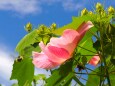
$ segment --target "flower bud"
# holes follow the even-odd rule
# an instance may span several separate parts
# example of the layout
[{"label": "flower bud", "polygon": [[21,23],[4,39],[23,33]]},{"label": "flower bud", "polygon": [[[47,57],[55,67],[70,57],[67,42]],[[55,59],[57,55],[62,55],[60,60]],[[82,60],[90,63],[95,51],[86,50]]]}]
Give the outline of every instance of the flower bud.
[{"label": "flower bud", "polygon": [[89,11],[89,14],[92,15],[94,13],[91,11]]},{"label": "flower bud", "polygon": [[108,13],[110,14],[114,14],[115,12],[114,8],[111,6],[108,8]]},{"label": "flower bud", "polygon": [[39,28],[41,31],[45,31],[43,30],[47,27],[46,26],[42,24],[42,26],[41,24]]},{"label": "flower bud", "polygon": [[32,30],[32,24],[30,22],[26,24],[25,29],[28,33],[29,32]]},{"label": "flower bud", "polygon": [[88,13],[88,11],[85,7],[81,12],[81,16],[89,14]]},{"label": "flower bud", "polygon": [[44,32],[45,26],[43,24],[39,26],[37,30],[37,34],[39,35],[44,34]]},{"label": "flower bud", "polygon": [[47,27],[48,26],[46,26],[43,24],[39,26],[40,35],[41,34],[42,34],[46,33]]},{"label": "flower bud", "polygon": [[51,29],[56,29],[57,26],[56,23],[52,23],[51,27],[50,25]]},{"label": "flower bud", "polygon": [[40,34],[40,30],[38,29],[36,30],[37,34]]},{"label": "flower bud", "polygon": [[22,56],[18,56],[18,59],[17,57],[15,61],[17,62],[21,62],[24,58]]},{"label": "flower bud", "polygon": [[101,3],[97,3],[96,6],[96,10],[100,11],[100,9],[101,11],[103,7],[102,7]]}]

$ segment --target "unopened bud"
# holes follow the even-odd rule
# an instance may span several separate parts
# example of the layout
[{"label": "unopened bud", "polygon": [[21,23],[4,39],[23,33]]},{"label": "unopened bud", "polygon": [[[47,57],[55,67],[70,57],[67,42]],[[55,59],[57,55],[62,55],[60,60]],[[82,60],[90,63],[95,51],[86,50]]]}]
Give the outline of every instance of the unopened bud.
[{"label": "unopened bud", "polygon": [[28,33],[29,32],[32,30],[32,24],[30,22],[26,24],[25,29]]},{"label": "unopened bud", "polygon": [[97,3],[96,6],[96,10],[100,10],[99,11],[103,8],[101,4],[102,3]]},{"label": "unopened bud", "polygon": [[85,7],[81,12],[81,16],[89,14],[88,13],[88,11]]},{"label": "unopened bud", "polygon": [[56,23],[54,23],[50,26],[51,28],[52,29],[56,29],[57,26]]},{"label": "unopened bud", "polygon": [[40,30],[38,29],[36,30],[37,34],[40,34]]},{"label": "unopened bud", "polygon": [[94,13],[91,11],[88,13],[91,15]]},{"label": "unopened bud", "polygon": [[108,8],[108,13],[110,14],[114,14],[115,12],[114,8],[111,6]]},{"label": "unopened bud", "polygon": [[45,25],[40,25],[40,29],[44,31],[45,27]]},{"label": "unopened bud", "polygon": [[24,58],[22,56],[18,56],[18,59],[17,57],[15,61],[17,62],[21,62]]},{"label": "unopened bud", "polygon": [[39,30],[38,28],[40,34],[44,34],[46,28],[47,27],[43,24],[39,26]]}]

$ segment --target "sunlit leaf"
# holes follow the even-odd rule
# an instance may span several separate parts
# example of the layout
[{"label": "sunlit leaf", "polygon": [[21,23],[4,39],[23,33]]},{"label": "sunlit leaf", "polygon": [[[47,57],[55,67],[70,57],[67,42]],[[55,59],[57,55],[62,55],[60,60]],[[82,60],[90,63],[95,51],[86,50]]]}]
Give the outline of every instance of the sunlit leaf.
[{"label": "sunlit leaf", "polygon": [[[55,69],[52,73],[52,75],[47,79],[46,80],[46,85],[44,86],[56,86],[61,84],[65,84],[62,86],[67,86],[67,83],[73,79],[71,78],[75,75],[72,73],[72,62],[70,62],[72,61],[68,62],[60,67],[59,69]],[[64,81],[64,82],[63,83],[63,81]],[[69,85],[69,84],[68,83],[68,85]]]},{"label": "sunlit leaf", "polygon": [[[92,36],[93,38],[93,33],[94,33],[98,30],[94,27],[90,29],[85,35],[78,45],[77,49],[80,54],[81,52],[81,55],[86,55],[88,62],[90,58],[95,54],[96,54],[96,51],[93,47],[93,43]],[[89,56],[88,57],[88,55],[89,55]]]},{"label": "sunlit leaf", "polygon": [[66,78],[64,78],[55,85],[56,86],[61,86],[59,85],[64,86],[68,86],[70,84],[66,84],[70,81],[70,83],[74,75],[73,71],[72,73],[71,71],[70,74],[69,72],[67,76],[64,77]]},{"label": "sunlit leaf", "polygon": [[18,44],[16,48],[16,52],[17,50],[20,54],[21,50],[22,50],[26,47],[32,45],[30,44],[34,44],[37,40],[36,39],[37,35],[38,37],[37,30],[34,30],[28,34],[26,36],[25,35],[23,39],[22,37],[22,39]]},{"label": "sunlit leaf", "polygon": [[39,46],[38,45],[38,43],[36,43],[37,46],[33,47],[35,46],[31,45],[27,47],[26,47],[20,52],[20,56],[21,55],[25,57],[31,57],[32,55],[32,51],[40,52],[41,51]]},{"label": "sunlit leaf", "polygon": [[17,62],[15,61],[13,65],[13,67],[12,74],[10,79],[12,80],[13,79],[17,79],[18,81],[18,85],[21,86],[27,85],[25,86],[31,86],[31,82],[32,82],[34,74],[34,65],[32,63],[32,59],[30,58],[24,58],[21,62]]}]

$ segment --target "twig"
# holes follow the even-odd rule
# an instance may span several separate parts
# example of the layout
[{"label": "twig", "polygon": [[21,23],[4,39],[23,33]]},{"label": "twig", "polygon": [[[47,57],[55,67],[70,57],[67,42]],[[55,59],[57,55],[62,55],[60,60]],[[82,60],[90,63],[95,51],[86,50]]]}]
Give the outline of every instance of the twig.
[{"label": "twig", "polygon": [[97,52],[94,52],[85,48],[82,47],[78,45],[78,47],[79,47],[90,52],[95,53]]}]

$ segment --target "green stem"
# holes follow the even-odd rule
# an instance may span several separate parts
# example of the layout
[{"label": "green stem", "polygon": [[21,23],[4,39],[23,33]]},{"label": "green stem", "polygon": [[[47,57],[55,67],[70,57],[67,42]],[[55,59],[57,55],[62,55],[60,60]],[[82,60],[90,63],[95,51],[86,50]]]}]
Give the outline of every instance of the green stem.
[{"label": "green stem", "polygon": [[96,73],[97,73],[97,72],[89,68],[85,67],[85,69],[87,69]]},{"label": "green stem", "polygon": [[[102,70],[103,64],[102,60],[103,60],[101,56],[100,57],[101,60],[100,61],[101,65],[100,70],[101,74],[103,71]],[[100,76],[100,86],[101,86],[102,80],[102,76]]]},{"label": "green stem", "polygon": [[78,45],[78,47],[82,48],[83,49],[96,54],[96,52],[94,52],[85,48],[82,47]]},{"label": "green stem", "polygon": [[89,32],[99,40],[99,37],[93,32],[89,30]]},{"label": "green stem", "polygon": [[105,77],[104,75],[100,74],[96,74],[84,73],[76,73],[75,71],[75,74],[79,74],[86,75],[97,75]]},{"label": "green stem", "polygon": [[115,47],[115,36],[113,35],[111,36],[112,44],[112,50],[111,59],[114,59],[115,53],[114,55],[115,49],[114,51]]},{"label": "green stem", "polygon": [[106,60],[104,58],[105,69],[106,67],[105,71],[106,69],[106,75],[109,86],[111,86],[109,75],[109,74],[106,64]]},{"label": "green stem", "polygon": [[[107,64],[106,64],[106,59],[104,55],[103,31],[104,31],[100,23],[100,38],[101,40],[100,40],[100,43],[101,43],[101,51],[103,52],[101,53],[101,59],[103,59],[104,65],[105,66],[106,76],[107,77],[108,85],[111,86],[111,83],[110,83],[109,73],[108,73]],[[101,82],[103,81],[101,79],[102,77],[100,77],[100,86],[101,86]],[[101,63],[101,72],[102,72],[102,63]],[[101,60],[102,61],[102,60]]]},{"label": "green stem", "polygon": [[34,78],[33,82],[34,86],[36,86],[36,80]]},{"label": "green stem", "polygon": [[98,55],[80,55],[83,56],[100,56]]}]

